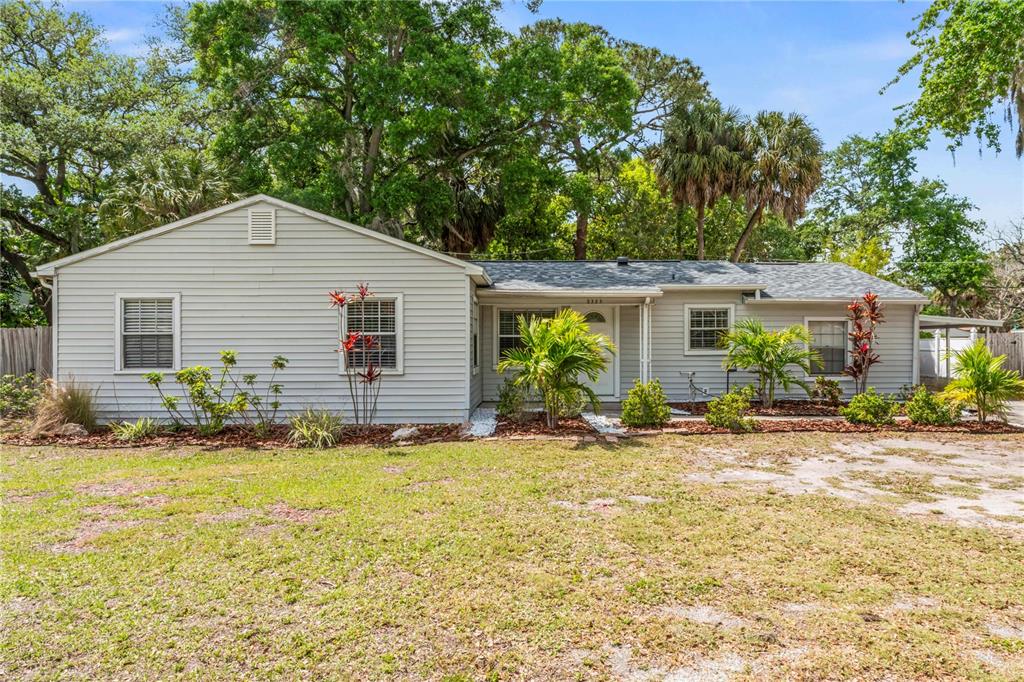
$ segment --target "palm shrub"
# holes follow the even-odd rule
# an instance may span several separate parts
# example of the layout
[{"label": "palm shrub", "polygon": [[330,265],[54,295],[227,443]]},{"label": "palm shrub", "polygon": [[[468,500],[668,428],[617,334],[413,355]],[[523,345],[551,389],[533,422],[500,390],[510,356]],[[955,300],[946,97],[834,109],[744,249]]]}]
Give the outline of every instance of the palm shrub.
[{"label": "palm shrub", "polygon": [[975,343],[955,353],[956,365],[954,371],[954,379],[945,388],[942,395],[976,409],[979,422],[983,423],[991,416],[997,416],[1005,421],[1008,401],[1024,398],[1024,381],[1017,372],[1001,368],[1007,356],[993,356],[983,339],[978,339]]},{"label": "palm shrub", "polygon": [[767,330],[759,319],[749,318],[739,322],[721,338],[728,352],[722,364],[725,369],[738,368],[754,372],[758,378],[757,393],[762,405],[769,408],[773,405],[777,385],[781,385],[788,392],[792,386],[798,386],[810,395],[811,389],[807,382],[793,373],[793,368],[801,370],[803,374],[810,374],[812,363],[822,364],[819,354],[810,348],[811,336],[805,326],[797,324],[782,330]]},{"label": "palm shrub", "polygon": [[563,309],[555,317],[547,319],[518,317],[521,347],[507,350],[498,365],[498,372],[513,370],[517,372],[514,382],[525,389],[536,392],[542,399],[548,426],[555,427],[566,406],[572,405],[582,395],[595,411],[600,409],[600,400],[585,380],[596,382],[608,365],[607,352],[615,352],[614,344],[604,335],[591,333],[583,315],[571,309]]},{"label": "palm shrub", "polygon": [[644,383],[637,379],[621,406],[621,420],[623,424],[633,427],[661,426],[668,422],[671,414],[667,399],[659,380],[657,379]]}]

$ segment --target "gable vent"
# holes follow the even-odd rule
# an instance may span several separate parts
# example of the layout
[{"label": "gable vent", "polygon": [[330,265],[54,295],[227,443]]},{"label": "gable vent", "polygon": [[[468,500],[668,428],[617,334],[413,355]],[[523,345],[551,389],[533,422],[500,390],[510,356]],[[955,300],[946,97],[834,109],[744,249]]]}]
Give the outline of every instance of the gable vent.
[{"label": "gable vent", "polygon": [[267,244],[272,245],[276,243],[276,214],[275,209],[250,209],[248,214],[249,244]]}]

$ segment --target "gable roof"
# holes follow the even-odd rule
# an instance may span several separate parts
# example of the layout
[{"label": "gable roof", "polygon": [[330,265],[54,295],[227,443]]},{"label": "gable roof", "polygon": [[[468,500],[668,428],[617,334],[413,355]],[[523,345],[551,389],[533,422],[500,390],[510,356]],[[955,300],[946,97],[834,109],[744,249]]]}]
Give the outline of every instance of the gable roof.
[{"label": "gable roof", "polygon": [[224,213],[247,207],[259,203],[265,203],[309,217],[356,233],[383,242],[439,260],[466,270],[468,275],[486,276],[482,268],[468,261],[461,260],[403,240],[388,236],[370,229],[263,194],[258,194],[127,237],[41,265],[37,268],[33,275],[46,277],[54,275],[56,269],[125,247],[131,244],[195,224]]},{"label": "gable roof", "polygon": [[491,290],[504,293],[611,292],[644,294],[676,289],[713,289],[761,292],[760,301],[847,301],[870,290],[891,301],[926,302],[926,296],[883,280],[841,263],[733,263],[726,261],[630,261],[625,266],[613,261],[476,261],[492,280]]}]

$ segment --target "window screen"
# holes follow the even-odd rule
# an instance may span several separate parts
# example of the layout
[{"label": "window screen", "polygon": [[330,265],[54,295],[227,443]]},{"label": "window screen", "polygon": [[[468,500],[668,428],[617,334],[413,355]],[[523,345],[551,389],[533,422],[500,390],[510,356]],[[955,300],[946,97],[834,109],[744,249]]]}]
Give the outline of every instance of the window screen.
[{"label": "window screen", "polygon": [[524,317],[528,320],[534,318],[540,318],[545,319],[554,317],[555,310],[501,310],[499,317],[498,344],[499,360],[504,357],[507,350],[521,347],[522,343],[520,338],[518,320],[520,316]]},{"label": "window screen", "polygon": [[811,348],[819,352],[823,362],[823,366],[812,363],[811,375],[838,375],[842,373],[846,363],[847,337],[847,323],[843,321],[808,320],[808,329],[812,336]]},{"label": "window screen", "polygon": [[122,299],[122,322],[121,327],[122,369],[170,369],[174,367],[174,300],[169,298],[159,299]]},{"label": "window screen", "polygon": [[371,363],[378,367],[389,369],[397,368],[397,320],[395,299],[377,298],[358,302],[351,302],[345,307],[346,325],[345,335],[356,331],[362,336],[370,336],[377,342],[374,347],[366,348],[360,340],[348,354],[348,367],[358,369],[366,368]]},{"label": "window screen", "polygon": [[728,308],[694,308],[689,310],[689,348],[693,350],[714,350],[719,348],[718,343],[719,337],[729,329],[730,319],[730,312]]}]

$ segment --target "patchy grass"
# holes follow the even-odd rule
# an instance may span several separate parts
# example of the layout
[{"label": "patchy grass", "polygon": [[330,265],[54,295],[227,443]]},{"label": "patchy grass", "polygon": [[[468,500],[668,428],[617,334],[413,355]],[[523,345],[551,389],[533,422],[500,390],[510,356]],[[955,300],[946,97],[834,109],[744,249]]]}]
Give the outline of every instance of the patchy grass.
[{"label": "patchy grass", "polygon": [[[577,444],[571,441],[444,443],[405,448],[353,448],[327,452],[159,449],[94,451],[3,447],[3,488],[0,673],[6,678],[343,678],[560,679],[701,674],[744,678],[927,678],[1019,679],[1024,673],[1024,652],[1015,634],[1024,621],[1024,543],[1005,533],[897,515],[885,505],[852,503],[827,494],[791,495],[776,490],[686,480],[720,450],[772,462],[829,447],[839,434],[672,437],[612,444]],[[920,481],[893,483],[904,494],[930,494]],[[985,628],[999,622],[999,636]]]}]

